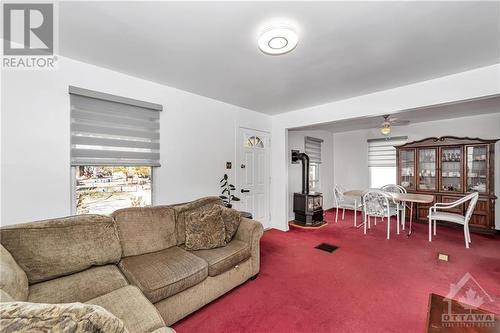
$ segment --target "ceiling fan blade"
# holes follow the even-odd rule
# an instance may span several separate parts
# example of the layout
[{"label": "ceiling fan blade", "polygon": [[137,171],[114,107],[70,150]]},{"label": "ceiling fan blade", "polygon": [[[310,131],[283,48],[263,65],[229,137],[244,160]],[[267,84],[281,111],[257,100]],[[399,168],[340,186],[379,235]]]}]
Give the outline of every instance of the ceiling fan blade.
[{"label": "ceiling fan blade", "polygon": [[391,122],[391,125],[394,126],[405,126],[410,124],[410,121],[408,120],[396,120],[393,122]]}]

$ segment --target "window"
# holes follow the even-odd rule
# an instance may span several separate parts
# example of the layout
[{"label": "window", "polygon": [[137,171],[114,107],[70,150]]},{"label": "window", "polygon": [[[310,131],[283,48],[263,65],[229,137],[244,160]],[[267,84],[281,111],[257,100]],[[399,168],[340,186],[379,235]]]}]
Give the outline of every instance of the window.
[{"label": "window", "polygon": [[368,140],[368,160],[369,172],[370,188],[379,188],[388,184],[397,184],[396,155],[396,150],[394,146],[401,145],[407,142],[407,137],[394,137],[392,138],[372,139]]},{"label": "window", "polygon": [[310,162],[310,163],[314,163],[321,164],[321,148],[323,140],[311,137],[305,137],[305,153],[309,156]]},{"label": "window", "polygon": [[321,148],[323,140],[321,139],[310,137],[305,137],[305,152],[309,157],[310,161],[309,170],[309,185],[311,190],[316,191],[320,190],[320,176],[319,172],[321,161]]},{"label": "window", "polygon": [[319,184],[319,164],[317,163],[310,163],[309,172],[309,182],[310,190],[315,191],[319,190],[320,189]]},{"label": "window", "polygon": [[380,188],[385,185],[390,184],[396,184],[397,181],[396,176],[396,167],[369,167],[370,188]]},{"label": "window", "polygon": [[109,214],[118,209],[129,207],[140,207],[152,204],[152,167],[146,166],[79,166],[75,168],[76,190],[76,214],[86,214],[90,213],[103,214]]},{"label": "window", "polygon": [[73,168],[73,211],[78,214],[87,213],[107,214],[117,209],[134,206],[144,206],[152,204],[152,180],[153,168],[160,166],[160,136],[159,111],[163,110],[160,105],[69,86],[71,106],[71,164]]},{"label": "window", "polygon": [[248,139],[247,137],[244,143],[244,146],[250,148],[254,147],[255,148],[264,148],[264,144],[262,140],[257,136],[250,136]]}]

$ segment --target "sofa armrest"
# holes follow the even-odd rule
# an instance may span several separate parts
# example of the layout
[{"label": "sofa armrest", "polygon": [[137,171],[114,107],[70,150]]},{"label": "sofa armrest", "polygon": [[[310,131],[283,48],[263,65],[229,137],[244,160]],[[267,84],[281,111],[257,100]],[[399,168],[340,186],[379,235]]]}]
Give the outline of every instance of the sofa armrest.
[{"label": "sofa armrest", "polygon": [[246,218],[242,218],[239,226],[234,238],[238,240],[247,242],[252,248],[256,241],[258,243],[260,239],[263,234],[263,227],[261,223],[257,221]]},{"label": "sofa armrest", "polygon": [[235,239],[245,242],[250,246],[252,265],[252,275],[258,274],[260,267],[260,239],[263,234],[263,227],[261,223],[257,221],[246,218],[242,218],[241,222],[237,231],[234,238]]}]

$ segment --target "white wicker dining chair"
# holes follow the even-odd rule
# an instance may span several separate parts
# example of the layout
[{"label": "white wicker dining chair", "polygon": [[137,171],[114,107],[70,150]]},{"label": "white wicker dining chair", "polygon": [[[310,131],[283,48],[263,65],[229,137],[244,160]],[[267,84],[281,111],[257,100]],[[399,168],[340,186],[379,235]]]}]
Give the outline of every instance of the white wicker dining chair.
[{"label": "white wicker dining chair", "polygon": [[345,218],[345,208],[354,210],[354,226],[356,226],[356,221],[358,209],[362,208],[361,200],[358,201],[350,198],[346,198],[344,194],[346,192],[345,188],[340,185],[336,184],[334,188],[334,201],[336,209],[336,213],[335,220],[336,224],[338,222],[338,218],[339,208],[343,209],[342,210],[342,220],[346,219]]},{"label": "white wicker dining chair", "polygon": [[376,224],[376,217],[387,218],[387,239],[390,239],[390,221],[392,216],[396,216],[398,225],[399,225],[399,204],[388,194],[382,190],[372,189],[367,192],[363,197],[365,217],[364,220],[364,234],[366,234],[367,226],[369,230],[371,227],[371,217],[375,217],[375,226]]},{"label": "white wicker dining chair", "polygon": [[406,189],[402,186],[397,184],[388,184],[381,187],[381,190],[388,192],[397,193],[407,193]]},{"label": "white wicker dining chair", "polygon": [[[388,192],[395,193],[407,193],[407,189],[402,186],[397,184],[388,184],[381,187],[381,190]],[[399,211],[402,213],[407,207],[410,210],[410,214],[414,213],[413,212],[413,206],[408,205],[406,204],[402,204],[400,203],[399,207]],[[405,221],[401,219],[402,230],[405,230]],[[395,205],[390,203],[390,204],[394,206]]]},{"label": "white wicker dining chair", "polygon": [[[468,249],[471,242],[469,227],[469,222],[478,200],[479,195],[478,192],[474,192],[460,199],[450,203],[437,203],[429,208],[429,242],[432,242],[432,235],[436,236],[436,221],[438,220],[456,223],[464,226],[464,230],[465,245]],[[440,211],[453,208],[465,203],[470,201],[465,215]]]}]

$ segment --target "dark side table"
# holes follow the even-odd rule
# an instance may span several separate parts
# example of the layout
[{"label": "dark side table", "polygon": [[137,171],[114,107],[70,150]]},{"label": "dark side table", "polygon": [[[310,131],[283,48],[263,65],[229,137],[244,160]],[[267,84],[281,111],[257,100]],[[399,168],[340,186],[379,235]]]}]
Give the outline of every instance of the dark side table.
[{"label": "dark side table", "polygon": [[241,211],[239,212],[242,217],[250,219],[254,219],[253,218],[252,214],[248,212]]}]

